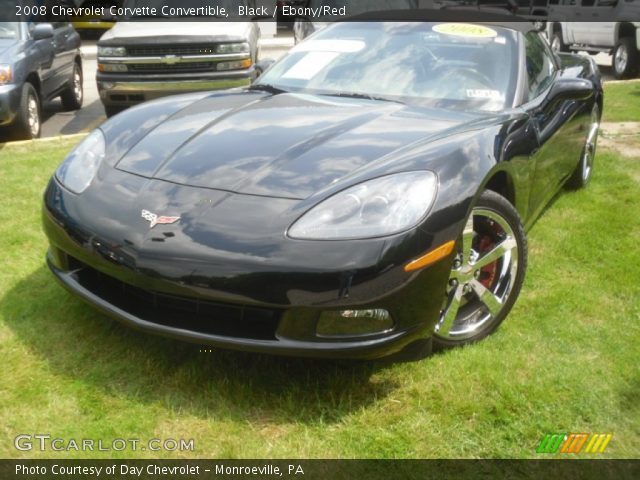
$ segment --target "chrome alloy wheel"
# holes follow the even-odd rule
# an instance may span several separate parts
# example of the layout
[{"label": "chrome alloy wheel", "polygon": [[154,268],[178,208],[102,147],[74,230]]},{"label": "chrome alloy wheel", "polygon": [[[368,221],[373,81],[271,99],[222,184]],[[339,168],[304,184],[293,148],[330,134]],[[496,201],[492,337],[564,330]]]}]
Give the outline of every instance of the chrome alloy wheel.
[{"label": "chrome alloy wheel", "polygon": [[597,143],[600,117],[599,108],[596,104],[592,110],[590,119],[589,128],[585,144],[582,161],[582,178],[585,185],[590,178],[592,173]]},{"label": "chrome alloy wheel", "polygon": [[82,77],[79,69],[77,66],[74,68],[73,85],[73,90],[75,98],[78,103],[81,103],[83,98]]},{"label": "chrome alloy wheel", "polygon": [[30,132],[32,137],[37,137],[39,133],[40,129],[40,114],[39,110],[38,101],[34,95],[30,94],[27,101],[27,118]]},{"label": "chrome alloy wheel", "polygon": [[627,66],[629,59],[629,53],[625,44],[620,44],[616,50],[614,54],[614,67],[617,72],[626,72]]},{"label": "chrome alloy wheel", "polygon": [[474,337],[492,326],[508,300],[518,273],[518,243],[512,228],[504,217],[494,210],[482,207],[475,207],[464,229],[460,250],[453,263],[443,307],[434,333],[445,340],[462,341]]}]

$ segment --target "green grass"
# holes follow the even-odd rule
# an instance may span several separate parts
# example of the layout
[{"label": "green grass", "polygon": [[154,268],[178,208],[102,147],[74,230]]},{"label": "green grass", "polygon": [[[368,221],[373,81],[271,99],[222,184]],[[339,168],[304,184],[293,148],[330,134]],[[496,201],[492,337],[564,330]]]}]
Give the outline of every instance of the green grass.
[{"label": "green grass", "polygon": [[605,91],[605,100],[603,121],[608,122],[616,122],[631,121],[640,122],[640,79],[634,81],[630,81],[610,83],[605,83],[604,89]]},{"label": "green grass", "polygon": [[[48,179],[73,142],[59,141],[3,147],[0,151],[0,348],[0,457],[65,458],[88,457],[320,458],[537,457],[535,450],[543,435],[550,432],[614,432],[605,457],[640,457],[640,375],[638,365],[640,338],[640,161],[600,150],[594,181],[587,190],[561,195],[530,233],[530,269],[520,299],[499,332],[480,344],[434,356],[417,363],[391,364],[317,362],[228,352],[201,353],[195,346],[133,332],[99,314],[57,285],[43,263],[47,245],[39,224],[41,196]],[[16,452],[13,438],[20,433],[45,433],[64,438],[115,439],[194,438],[197,451],[161,453],[143,452]]]}]

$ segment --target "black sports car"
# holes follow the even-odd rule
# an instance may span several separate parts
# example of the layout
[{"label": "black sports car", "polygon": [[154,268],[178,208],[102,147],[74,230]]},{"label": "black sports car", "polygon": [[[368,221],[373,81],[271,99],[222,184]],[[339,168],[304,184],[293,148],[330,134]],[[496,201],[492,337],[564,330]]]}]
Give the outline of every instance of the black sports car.
[{"label": "black sports car", "polygon": [[56,171],[45,193],[44,227],[51,244],[47,264],[65,287],[118,320],[142,330],[209,345],[298,356],[374,358],[401,352],[416,354],[475,341],[494,331],[512,308],[523,282],[527,261],[527,230],[562,186],[583,187],[591,177],[603,96],[598,68],[589,57],[553,53],[544,39],[526,23],[372,23],[336,23],[293,48],[247,89],[181,95],[143,104],[107,121],[80,143]]}]

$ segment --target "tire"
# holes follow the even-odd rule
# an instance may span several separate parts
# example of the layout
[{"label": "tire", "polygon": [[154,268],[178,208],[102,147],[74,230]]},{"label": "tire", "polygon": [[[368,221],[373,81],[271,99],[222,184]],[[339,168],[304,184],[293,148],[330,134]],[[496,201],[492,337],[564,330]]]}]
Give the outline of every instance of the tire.
[{"label": "tire", "polygon": [[105,105],[104,107],[106,118],[110,118],[125,110],[126,108],[127,107],[111,106]]},{"label": "tire", "polygon": [[630,78],[636,75],[640,59],[640,55],[637,49],[633,38],[621,38],[616,46],[615,46],[612,59],[612,64],[614,75],[617,79],[623,79]]},{"label": "tire", "polygon": [[12,127],[12,136],[17,140],[27,140],[41,137],[41,105],[39,95],[31,83],[25,83],[22,88],[19,110],[14,124]]},{"label": "tire", "polygon": [[596,103],[592,109],[589,126],[585,140],[585,144],[581,153],[579,162],[571,176],[566,183],[567,188],[574,190],[580,189],[586,187],[592,176],[597,144],[599,126],[601,117],[599,104]]},{"label": "tire", "polygon": [[83,102],[83,76],[81,67],[78,63],[74,63],[74,66],[71,78],[67,87],[62,93],[60,97],[64,110],[69,111],[79,110],[82,106]]},{"label": "tire", "polygon": [[477,342],[494,332],[509,313],[518,296],[525,277],[527,262],[527,239],[521,219],[512,204],[497,193],[487,190],[482,193],[473,209],[458,243],[458,254],[453,263],[449,283],[446,288],[439,320],[435,328],[433,339],[434,351],[443,350]]},{"label": "tire", "polygon": [[556,30],[552,35],[550,41],[550,46],[554,52],[568,52],[569,50],[568,46],[564,43],[561,30]]}]

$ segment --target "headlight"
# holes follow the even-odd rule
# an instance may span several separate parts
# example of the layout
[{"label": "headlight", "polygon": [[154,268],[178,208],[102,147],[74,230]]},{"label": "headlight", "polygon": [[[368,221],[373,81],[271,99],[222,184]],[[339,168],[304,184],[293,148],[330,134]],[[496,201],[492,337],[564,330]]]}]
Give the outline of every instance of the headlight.
[{"label": "headlight", "polygon": [[105,156],[105,139],[101,130],[97,129],[91,133],[77,146],[72,151],[63,162],[56,172],[56,177],[63,186],[74,193],[80,194],[89,186],[94,177],[101,162]]},{"label": "headlight", "polygon": [[121,57],[126,56],[126,48],[122,47],[98,46],[98,56],[107,57]]},{"label": "headlight", "polygon": [[12,76],[12,70],[10,65],[4,65],[0,64],[0,84],[6,84],[11,82],[13,77]]},{"label": "headlight", "polygon": [[226,44],[221,44],[216,46],[216,53],[221,54],[244,53],[249,53],[250,49],[248,43],[228,43]]},{"label": "headlight", "polygon": [[295,239],[316,240],[328,240],[370,238],[395,234],[417,225],[431,207],[437,191],[437,176],[431,171],[413,171],[385,176],[356,185],[334,195],[319,204],[306,213],[291,226],[288,232],[288,236]]}]

